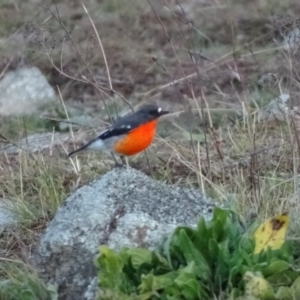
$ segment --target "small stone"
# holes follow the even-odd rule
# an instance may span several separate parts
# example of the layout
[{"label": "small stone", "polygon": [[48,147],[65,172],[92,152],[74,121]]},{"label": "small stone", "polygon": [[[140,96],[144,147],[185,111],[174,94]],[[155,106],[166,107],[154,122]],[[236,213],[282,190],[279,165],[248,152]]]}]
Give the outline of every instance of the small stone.
[{"label": "small stone", "polygon": [[300,37],[300,31],[299,27],[295,27],[287,33],[287,34],[284,38],[282,45],[285,50],[292,50],[294,51],[299,49]]},{"label": "small stone", "polygon": [[270,103],[260,112],[259,119],[263,121],[266,120],[276,119],[280,121],[286,121],[287,115],[289,115],[290,114],[288,104],[288,100],[290,99],[290,95],[283,92],[280,96],[270,101]]},{"label": "small stone", "polygon": [[0,198],[0,234],[7,228],[12,226],[16,224],[17,223],[17,219],[15,215],[12,211],[11,207],[11,203],[9,200]]},{"label": "small stone", "polygon": [[0,116],[34,114],[42,105],[47,105],[55,100],[55,92],[39,69],[35,67],[24,67],[7,73],[0,82]]}]

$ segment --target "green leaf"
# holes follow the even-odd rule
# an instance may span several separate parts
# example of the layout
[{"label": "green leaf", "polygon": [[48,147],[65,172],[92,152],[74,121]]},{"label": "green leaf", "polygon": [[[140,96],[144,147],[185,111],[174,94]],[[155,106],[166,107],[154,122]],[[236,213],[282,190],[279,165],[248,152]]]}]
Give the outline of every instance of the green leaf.
[{"label": "green leaf", "polygon": [[154,286],[154,277],[153,273],[148,273],[150,274],[142,275],[141,279],[141,283],[138,287],[139,293],[153,292],[155,290],[153,286]]},{"label": "green leaf", "polygon": [[293,283],[291,287],[291,291],[293,296],[293,299],[300,299],[300,275]]},{"label": "green leaf", "polygon": [[100,254],[98,258],[98,263],[100,267],[101,272],[99,272],[99,278],[101,287],[107,287],[117,289],[121,287],[126,279],[122,271],[124,266],[124,262],[119,254],[112,250],[106,246],[100,246]]},{"label": "green leaf", "polygon": [[154,261],[157,260],[160,264],[169,268],[171,268],[171,266],[168,261],[163,255],[156,251],[154,253],[153,251],[153,256],[152,260]]},{"label": "green leaf", "polygon": [[218,259],[218,261],[216,261],[216,265],[214,273],[214,278],[213,282],[214,286],[214,290],[216,293],[219,292],[224,284],[228,285],[229,272],[229,268],[225,261]]},{"label": "green leaf", "polygon": [[225,230],[225,223],[224,225],[223,220],[218,219],[216,220],[215,220],[212,228],[213,234],[214,235],[210,238],[214,238],[217,242],[222,242],[226,235]]},{"label": "green leaf", "polygon": [[133,300],[136,298],[129,296],[129,295],[119,291],[106,288],[102,288],[101,286],[101,289],[99,291],[99,296],[98,300],[116,300],[114,299],[123,300]]},{"label": "green leaf", "polygon": [[166,288],[168,286],[173,284],[174,280],[177,276],[177,272],[173,271],[175,272],[170,272],[163,275],[157,276],[153,275],[153,273],[150,273],[146,275],[142,275],[141,279],[141,283],[138,287],[139,292],[142,293],[148,292],[152,291],[152,292]]},{"label": "green leaf", "polygon": [[133,265],[134,269],[138,269],[141,264],[146,263],[150,263],[152,259],[152,251],[151,251],[147,249],[139,248],[132,248],[127,250],[127,253],[130,257],[132,263],[132,267]]},{"label": "green leaf", "polygon": [[[275,295],[275,298],[281,300],[289,300],[293,299],[292,293],[290,288],[285,286],[280,286],[282,287],[279,287]],[[298,298],[293,298],[296,299]]]},{"label": "green leaf", "polygon": [[292,242],[286,241],[285,242],[282,246],[281,249],[276,251],[282,260],[284,260],[291,263],[293,262],[293,258],[294,252],[293,247],[291,243]]},{"label": "green leaf", "polygon": [[194,299],[204,299],[201,293],[199,284],[193,276],[192,274],[180,274],[175,280],[175,282],[179,287],[181,290],[183,296],[187,299],[193,300]]},{"label": "green leaf", "polygon": [[98,260],[98,263],[99,261],[101,267],[105,267],[106,270],[112,273],[119,273],[122,269],[124,265],[124,262],[119,254],[118,254],[113,250],[106,246],[100,246],[99,252],[100,250],[100,256]]},{"label": "green leaf", "polygon": [[[211,238],[210,232],[209,231],[207,227],[205,219],[202,216],[199,220],[198,224],[197,229],[196,235],[201,238],[201,241],[205,243],[206,242]],[[201,245],[196,245],[197,247]]]},{"label": "green leaf", "polygon": [[176,283],[180,290],[183,296],[187,299],[209,299],[208,297],[207,290],[202,282],[198,280],[196,275],[197,271],[197,266],[196,268],[195,262],[191,262],[185,267],[179,270],[179,274],[178,277],[173,281]]},{"label": "green leaf", "polygon": [[286,262],[281,260],[277,260],[269,264],[265,267],[261,268],[261,272],[262,272],[265,278],[269,278],[267,277],[270,276],[276,273],[282,273],[282,272],[291,268],[291,266],[290,264]]},{"label": "green leaf", "polygon": [[243,258],[245,265],[246,263],[249,268],[253,267],[254,263],[252,257],[250,256],[252,255],[246,252],[242,249],[239,250],[239,255]]},{"label": "green leaf", "polygon": [[180,226],[175,229],[173,233],[166,241],[163,246],[164,255],[165,254],[170,265],[174,267],[176,269],[179,265],[184,264],[184,258],[178,246],[179,242],[178,241],[180,237],[179,234],[181,230],[185,230],[189,231],[193,229],[186,227]]},{"label": "green leaf", "polygon": [[267,278],[269,282],[273,285],[279,285],[277,286],[287,285],[291,285],[299,275],[299,273],[291,269],[290,269],[280,273],[275,273],[271,275]]},{"label": "green leaf", "polygon": [[210,255],[210,259],[211,263],[216,263],[216,261],[219,255],[219,248],[218,244],[215,239],[210,239],[208,243],[208,250]]},{"label": "green leaf", "polygon": [[196,249],[186,233],[185,230],[181,229],[179,235],[179,237],[178,244],[181,249],[184,256],[187,264],[194,261],[199,271],[198,272],[198,276],[205,280],[209,280],[211,275],[210,269],[206,261],[200,252]]},{"label": "green leaf", "polygon": [[151,262],[153,266],[155,276],[156,275],[161,275],[174,270],[174,269],[172,266],[164,256],[157,252],[152,252],[152,262]]},{"label": "green leaf", "polygon": [[236,285],[237,287],[237,284],[235,284],[234,280],[236,280],[236,278],[240,277],[239,280],[239,282],[242,278],[242,277],[238,275],[241,274],[239,267],[240,266],[234,266],[234,267],[230,269],[228,279],[228,285],[229,289],[233,290]]},{"label": "green leaf", "polygon": [[152,291],[150,292],[148,292],[141,294],[135,298],[131,298],[127,300],[134,300],[132,299],[137,300],[144,300],[153,299],[152,297],[154,294]]},{"label": "green leaf", "polygon": [[166,288],[163,292],[160,298],[157,298],[157,300],[163,299],[162,297],[164,296],[164,299],[175,299],[173,300],[183,299],[181,290],[180,289],[177,284],[176,285],[174,281],[174,284],[171,285],[167,287]]},{"label": "green leaf", "polygon": [[215,207],[213,213],[212,225],[213,224],[218,220],[225,226],[226,223],[229,215],[229,211],[227,210],[222,209],[218,207]]},{"label": "green leaf", "polygon": [[207,262],[210,266],[212,264],[210,251],[209,251],[208,247],[209,241],[212,237],[212,228],[207,228],[204,218],[201,218],[198,223],[198,227],[195,233],[193,240],[194,247],[200,252],[207,261]]}]

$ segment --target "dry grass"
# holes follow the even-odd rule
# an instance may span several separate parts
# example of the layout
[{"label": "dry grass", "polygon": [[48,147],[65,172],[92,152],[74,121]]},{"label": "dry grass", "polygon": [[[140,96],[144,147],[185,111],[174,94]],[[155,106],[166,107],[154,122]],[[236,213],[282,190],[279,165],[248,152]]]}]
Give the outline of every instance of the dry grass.
[{"label": "dry grass", "polygon": [[[51,5],[52,14],[44,7],[40,7],[40,14],[35,16],[23,16],[22,22],[6,28],[7,39],[0,47],[4,49],[5,57],[0,63],[3,68],[12,69],[20,65],[19,54],[11,52],[12,40],[23,45],[22,59],[41,68],[48,77],[51,84],[59,87],[60,97],[64,105],[78,107],[83,113],[92,110],[106,122],[115,116],[115,106],[122,113],[130,110],[128,102],[134,107],[146,101],[155,101],[171,109],[173,113],[161,123],[156,141],[148,153],[150,171],[143,154],[130,159],[130,164],[159,179],[171,183],[200,188],[206,194],[238,211],[246,219],[256,217],[262,218],[282,212],[289,212],[292,218],[290,235],[297,241],[299,207],[299,123],[296,117],[287,114],[284,121],[260,121],[258,115],[270,100],[278,96],[281,89],[290,94],[292,106],[297,106],[299,102],[299,57],[278,47],[282,32],[295,25],[295,17],[300,10],[299,1],[279,1],[271,5],[269,1],[240,2],[234,1],[208,1],[192,7],[190,1],[166,1],[163,6],[160,1],[137,1],[107,0],[86,6],[87,11],[77,2],[58,3],[58,16],[55,6]],[[0,259],[28,262],[39,236],[69,193],[109,169],[111,165],[99,155],[89,154],[70,160],[65,159],[64,153],[69,144],[34,154],[23,152],[14,156],[0,155],[0,197],[13,200],[13,208],[20,220],[20,226],[2,233],[0,245]],[[0,133],[16,140],[24,127],[24,122],[12,123],[8,119],[4,126],[0,121]],[[23,2],[13,1],[16,5],[0,6],[1,14],[5,11],[18,13],[29,8]],[[268,73],[275,73],[277,80],[261,87],[258,83],[259,78]],[[20,32],[25,32],[24,40],[20,41]],[[11,277],[6,271],[0,276]],[[53,130],[46,125],[45,130]]]}]

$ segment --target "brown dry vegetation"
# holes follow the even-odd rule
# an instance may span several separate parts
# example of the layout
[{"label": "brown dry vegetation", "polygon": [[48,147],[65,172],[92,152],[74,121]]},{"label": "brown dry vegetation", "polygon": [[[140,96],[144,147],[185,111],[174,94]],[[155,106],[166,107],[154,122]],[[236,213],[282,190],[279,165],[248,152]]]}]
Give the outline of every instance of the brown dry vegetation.
[{"label": "brown dry vegetation", "polygon": [[[0,4],[0,73],[25,65],[34,65],[40,68],[53,86],[61,91],[64,103],[109,122],[107,110],[114,115],[116,105],[121,113],[129,110],[126,100],[134,107],[143,102],[157,102],[171,110],[172,114],[161,122],[156,143],[148,152],[149,167],[143,154],[129,160],[131,165],[167,182],[199,187],[210,196],[238,211],[246,218],[256,214],[260,219],[284,211],[290,212],[292,219],[290,236],[297,239],[299,206],[299,122],[297,117],[286,116],[286,120],[281,122],[276,120],[259,122],[258,115],[270,100],[280,95],[280,90],[291,95],[291,107],[299,106],[299,52],[284,51],[280,46],[286,32],[297,25],[300,8],[299,0],[277,1],[256,0],[252,1],[220,0],[179,1],[97,0],[86,1],[85,5],[93,22],[89,18],[78,0],[59,1],[46,5],[45,1],[15,1]],[[2,233],[0,245],[0,260],[27,261],[39,234],[51,219],[57,208],[71,191],[110,168],[106,158],[95,154],[88,154],[70,161],[64,159],[65,148],[58,147],[36,154],[0,155],[0,197],[12,199],[22,222],[20,228]],[[23,122],[8,123],[0,119],[0,134],[15,142],[24,134]],[[92,23],[99,33],[104,49],[110,76],[107,71],[103,54]],[[259,80],[268,73],[275,74],[276,81],[268,78],[263,86]],[[26,134],[39,131],[37,127],[28,122]],[[43,128],[51,132],[54,126],[47,123]],[[74,144],[70,143],[63,147],[74,148]],[[111,92],[109,77],[113,88]]]}]

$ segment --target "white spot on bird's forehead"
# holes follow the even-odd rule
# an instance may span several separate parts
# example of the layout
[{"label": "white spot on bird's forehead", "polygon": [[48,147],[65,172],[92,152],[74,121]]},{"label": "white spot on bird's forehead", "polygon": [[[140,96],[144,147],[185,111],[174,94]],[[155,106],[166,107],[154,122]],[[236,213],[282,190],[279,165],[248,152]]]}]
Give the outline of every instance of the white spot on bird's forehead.
[{"label": "white spot on bird's forehead", "polygon": [[159,113],[163,110],[162,109],[160,106],[158,109],[158,113]]}]

